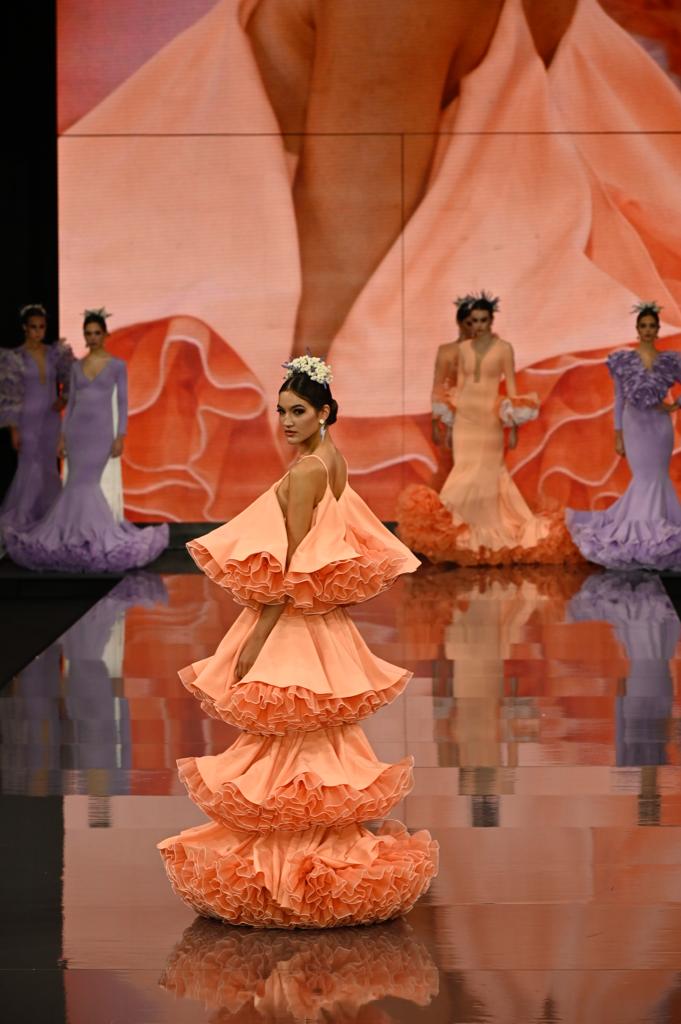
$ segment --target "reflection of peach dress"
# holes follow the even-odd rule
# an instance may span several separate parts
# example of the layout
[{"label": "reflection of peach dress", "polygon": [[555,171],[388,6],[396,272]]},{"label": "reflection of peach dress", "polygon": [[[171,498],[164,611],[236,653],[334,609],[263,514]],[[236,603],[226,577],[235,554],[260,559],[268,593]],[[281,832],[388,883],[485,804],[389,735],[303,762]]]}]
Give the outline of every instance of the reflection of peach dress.
[{"label": "reflection of peach dress", "polygon": [[[653,59],[592,0],[582,0],[548,70],[537,55],[520,0],[507,0],[484,62],[462,81],[459,96],[442,112],[440,141],[425,196],[360,295],[328,353],[345,416],[337,428],[353,472],[383,518],[393,518],[395,493],[406,483],[404,463],[416,479],[436,467],[424,430],[436,347],[450,332],[452,289],[488,287],[505,298],[503,332],[522,341],[517,353],[519,368],[537,367],[521,387],[542,392],[543,420],[523,436],[522,475],[528,495],[548,486],[564,503],[584,508],[595,494],[623,487],[606,424],[611,396],[600,358],[589,363],[580,352],[619,346],[633,335],[628,309],[639,296],[655,296],[664,307],[663,336],[681,327],[678,244],[681,96]],[[113,350],[130,361],[131,425],[124,465],[127,507],[180,519],[214,519],[230,514],[280,470],[263,401],[276,383],[276,369],[290,354],[301,283],[289,161],[245,31],[256,0],[220,0],[209,13],[165,46],[60,139],[60,279],[62,307],[75,317],[84,293],[100,295],[131,325],[112,337]],[[394,151],[395,181],[422,141],[386,140],[386,163]],[[250,471],[253,443],[258,444],[260,479]],[[308,38],[296,38],[292,48],[304,53]],[[65,332],[76,337],[80,326],[72,321]],[[585,436],[575,444],[575,421]]]},{"label": "reflection of peach dress", "polygon": [[[533,514],[511,477],[504,460],[504,433],[499,414],[499,387],[503,374],[503,342],[495,342],[480,361],[469,339],[460,344],[456,388],[448,398],[456,411],[453,430],[454,466],[443,485],[439,498],[431,489],[421,485],[411,485],[400,497],[398,504],[399,534],[408,545],[435,561],[451,561],[465,564],[515,562],[560,562],[570,555],[572,546],[560,517]],[[519,409],[532,403],[535,395],[503,400]]]},{"label": "reflection of peach dress", "polygon": [[[410,674],[372,655],[342,606],[369,599],[391,585],[399,574],[415,570],[418,561],[385,529],[348,485],[337,500],[328,485],[310,529],[286,569],[287,532],[275,485],[234,520],[188,545],[191,555],[207,575],[247,606],[212,657],[184,668],[180,678],[209,714],[247,730],[223,755],[180,760],[180,776],[192,798],[214,821],[166,840],[159,845],[172,886],[198,913],[233,923],[269,927],[321,927],[386,920],[408,910],[426,888],[435,871],[436,846],[425,831],[411,836],[396,822],[386,822],[376,836],[359,822],[384,816],[411,788],[411,757],[393,766],[378,762],[357,722],[392,700],[404,689]],[[288,603],[249,672],[238,681],[234,670],[241,649],[257,623],[263,604]]]}]

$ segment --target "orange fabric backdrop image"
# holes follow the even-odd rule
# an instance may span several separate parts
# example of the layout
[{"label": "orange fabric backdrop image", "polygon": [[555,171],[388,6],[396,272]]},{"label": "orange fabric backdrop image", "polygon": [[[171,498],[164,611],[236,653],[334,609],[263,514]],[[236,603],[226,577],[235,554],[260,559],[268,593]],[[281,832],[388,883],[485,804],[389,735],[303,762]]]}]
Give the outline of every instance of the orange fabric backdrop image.
[{"label": "orange fabric backdrop image", "polygon": [[[430,393],[436,349],[456,336],[454,296],[483,287],[502,298],[495,330],[514,345],[521,392],[538,392],[543,402],[539,419],[521,429],[519,447],[507,457],[517,484],[532,506],[602,508],[625,490],[630,472],[613,447],[612,386],[603,362],[609,351],[635,342],[634,302],[652,298],[662,305],[661,347],[681,349],[681,45],[675,4],[666,0],[473,0],[465,4],[431,0],[152,0],[59,0],[60,303],[62,332],[78,348],[83,307],[105,305],[113,312],[109,349],[129,364],[131,416],[123,465],[126,507],[131,518],[196,521],[228,519],[285,471],[290,456],[278,437],[275,408],[283,361],[308,349],[329,359],[341,413],[333,435],[349,461],[352,484],[383,519],[393,519],[398,492],[410,482],[431,480],[439,462],[430,438]],[[681,485],[681,437],[678,426],[671,476]]]}]

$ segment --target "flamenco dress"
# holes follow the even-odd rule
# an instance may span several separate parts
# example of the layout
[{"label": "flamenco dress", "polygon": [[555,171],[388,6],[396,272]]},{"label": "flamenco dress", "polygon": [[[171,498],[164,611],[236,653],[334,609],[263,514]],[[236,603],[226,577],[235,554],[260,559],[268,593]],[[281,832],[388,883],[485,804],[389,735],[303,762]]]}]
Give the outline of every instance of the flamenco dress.
[{"label": "flamenco dress", "polygon": [[[357,722],[392,701],[405,687],[411,674],[371,654],[344,606],[366,601],[390,586],[400,574],[416,570],[419,561],[380,523],[348,484],[337,499],[328,484],[308,532],[286,568],[288,544],[285,519],[278,497],[279,480],[231,522],[188,544],[189,552],[204,573],[246,607],[211,657],[182,669],[179,678],[209,714],[245,731],[222,755],[180,759],[178,772],[190,796],[212,820],[158,844],[172,887],[197,913],[233,924],[283,928],[316,928],[384,921],[409,911],[436,873],[437,846],[425,830],[409,835],[403,825],[387,820],[375,833],[361,822],[382,817],[412,788],[412,757],[393,765],[378,762]],[[235,671],[240,651],[256,625],[264,604],[287,605],[248,673],[238,680]]]},{"label": "flamenco dress", "polygon": [[145,565],[154,560],[168,545],[168,524],[138,528],[127,521],[117,522],[100,488],[100,480],[114,441],[112,395],[116,389],[118,408],[118,435],[124,435],[127,422],[127,378],[125,362],[113,356],[93,380],[86,377],[81,362],[75,362],[71,369],[68,405],[63,428],[69,460],[68,480],[56,502],[45,517],[27,530],[8,528],[5,532],[5,542],[11,558],[18,564],[34,570],[57,570],[67,572],[122,572]]},{"label": "flamenco dress", "polygon": [[16,472],[0,509],[0,531],[9,528],[26,529],[43,517],[58,498],[61,488],[57,459],[57,451],[61,425],[60,413],[54,409],[60,384],[66,390],[73,356],[70,347],[58,342],[45,346],[44,379],[37,363],[25,346],[14,350],[0,350],[0,426],[17,426],[21,440]]},{"label": "flamenco dress", "polygon": [[621,350],[609,355],[607,363],[615,385],[615,430],[622,430],[626,457],[632,472],[632,480],[624,494],[607,509],[602,511],[566,510],[566,522],[575,543],[588,560],[612,569],[632,569],[681,570],[681,506],[669,474],[674,436],[672,417],[656,408],[675,384],[681,383],[681,353],[669,350],[661,352],[649,371],[635,350]]},{"label": "flamenco dress", "polygon": [[534,394],[510,397],[499,393],[499,385],[504,373],[504,342],[498,339],[482,360],[478,360],[470,339],[460,343],[458,365],[458,386],[447,394],[447,401],[453,416],[452,442],[455,463],[439,494],[425,485],[411,485],[399,496],[397,509],[398,533],[404,542],[434,562],[454,562],[465,565],[531,563],[561,563],[570,557],[574,550],[560,517],[548,514],[534,515],[513,480],[504,462],[504,428],[520,425],[538,417],[538,398]]}]

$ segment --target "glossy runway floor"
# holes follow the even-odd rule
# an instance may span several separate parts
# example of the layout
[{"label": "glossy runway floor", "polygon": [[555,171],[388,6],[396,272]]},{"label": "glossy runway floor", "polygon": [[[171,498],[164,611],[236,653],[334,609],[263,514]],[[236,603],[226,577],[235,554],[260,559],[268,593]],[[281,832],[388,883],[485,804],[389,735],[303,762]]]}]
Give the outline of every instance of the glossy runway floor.
[{"label": "glossy runway floor", "polygon": [[441,868],[429,894],[406,919],[378,927],[322,933],[251,932],[197,919],[170,891],[155,845],[158,840],[204,819],[176,780],[175,758],[222,751],[237,733],[205,715],[176,679],[177,668],[211,653],[239,610],[200,575],[129,576],[0,693],[2,873],[0,956],[3,1020],[79,1024],[202,1024],[260,1024],[266,1022],[497,1024],[678,1024],[681,1020],[681,656],[679,620],[658,578],[524,569],[421,574],[352,613],[374,652],[415,672],[407,693],[363,725],[379,758],[393,762],[412,752],[417,765],[415,790],[393,813],[412,829],[428,827],[441,844]]}]

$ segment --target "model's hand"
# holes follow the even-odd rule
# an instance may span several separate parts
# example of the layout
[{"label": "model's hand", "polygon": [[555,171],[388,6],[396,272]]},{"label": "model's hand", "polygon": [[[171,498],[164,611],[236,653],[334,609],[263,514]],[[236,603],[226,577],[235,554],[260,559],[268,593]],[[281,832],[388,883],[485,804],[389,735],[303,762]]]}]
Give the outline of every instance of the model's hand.
[{"label": "model's hand", "polygon": [[67,400],[63,397],[59,396],[55,401],[52,406],[53,411],[57,412],[61,412],[65,408],[67,404]]},{"label": "model's hand", "polygon": [[621,457],[625,456],[625,449],[622,432],[616,432],[615,437],[615,450],[617,454]]},{"label": "model's hand", "polygon": [[64,459],[67,455],[65,441],[63,436],[61,436],[58,443],[57,450],[57,458]]},{"label": "model's hand", "polygon": [[510,428],[509,432],[508,441],[508,446],[509,450],[513,450],[517,447],[518,437],[517,427],[515,425]]},{"label": "model's hand", "polygon": [[244,644],[239,654],[235,671],[236,680],[241,680],[249,672],[260,653],[267,637],[267,635],[256,630],[251,635]]},{"label": "model's hand", "polygon": [[21,440],[20,433],[17,427],[11,425],[10,432],[11,442],[12,446],[17,453],[20,451],[21,445]]},{"label": "model's hand", "polygon": [[111,449],[111,458],[117,458],[121,456],[123,452],[124,446],[124,441],[123,437],[118,437],[114,439]]}]

